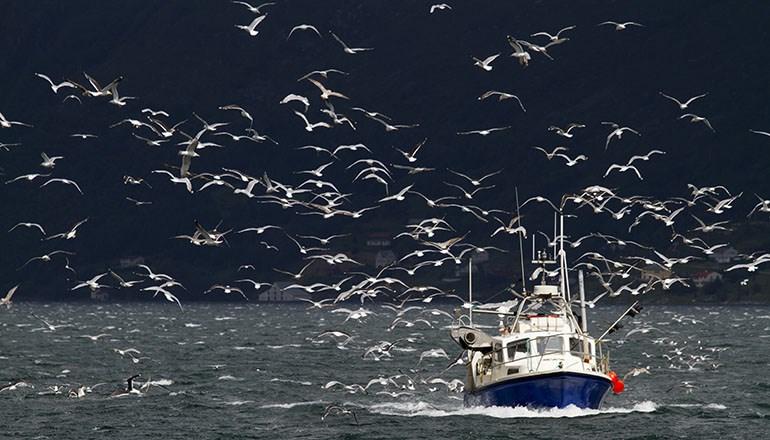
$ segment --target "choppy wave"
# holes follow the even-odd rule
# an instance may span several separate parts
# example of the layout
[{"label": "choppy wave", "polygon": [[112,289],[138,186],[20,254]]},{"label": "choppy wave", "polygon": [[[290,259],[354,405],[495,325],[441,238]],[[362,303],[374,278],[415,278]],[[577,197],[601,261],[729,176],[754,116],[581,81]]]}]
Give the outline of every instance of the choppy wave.
[{"label": "choppy wave", "polygon": [[715,410],[724,410],[728,408],[725,405],[716,403],[711,403],[707,404],[670,404],[664,405],[668,407],[687,408],[701,408]]},{"label": "choppy wave", "polygon": [[602,414],[646,413],[653,412],[659,407],[656,403],[649,401],[640,402],[628,408],[583,409],[571,405],[564,408],[536,409],[524,407],[439,407],[422,401],[418,402],[395,402],[372,405],[367,408],[371,412],[386,415],[413,417],[486,416],[496,418],[569,418],[590,416]]},{"label": "choppy wave", "polygon": [[290,403],[278,404],[271,404],[263,405],[259,407],[264,409],[269,408],[277,408],[288,409],[300,406],[321,405],[329,403],[322,400],[316,400],[314,401],[306,401]]},{"label": "choppy wave", "polygon": [[246,405],[244,404],[254,403],[254,401],[250,400],[239,400],[235,401],[223,402],[224,405],[235,406]]}]

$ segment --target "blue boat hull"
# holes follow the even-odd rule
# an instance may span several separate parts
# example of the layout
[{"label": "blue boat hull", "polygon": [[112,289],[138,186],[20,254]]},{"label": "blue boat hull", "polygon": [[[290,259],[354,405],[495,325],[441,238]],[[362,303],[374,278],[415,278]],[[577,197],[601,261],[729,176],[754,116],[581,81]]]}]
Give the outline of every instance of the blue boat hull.
[{"label": "blue boat hull", "polygon": [[572,405],[582,408],[598,409],[611,386],[611,380],[597,376],[568,372],[554,373],[511,379],[471,391],[466,392],[464,399],[465,406],[498,406],[511,407],[518,406],[563,408]]}]

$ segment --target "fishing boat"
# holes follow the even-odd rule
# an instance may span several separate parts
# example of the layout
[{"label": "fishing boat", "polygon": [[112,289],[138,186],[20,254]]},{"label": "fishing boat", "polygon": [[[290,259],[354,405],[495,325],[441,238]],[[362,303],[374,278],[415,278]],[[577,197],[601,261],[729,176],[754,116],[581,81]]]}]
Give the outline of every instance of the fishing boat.
[{"label": "fishing boat", "polygon": [[[598,409],[610,390],[616,393],[623,392],[623,381],[609,367],[609,352],[602,343],[604,337],[620,327],[620,321],[626,316],[635,316],[642,308],[635,302],[598,338],[592,337],[588,332],[583,274],[579,273],[579,300],[572,302],[563,240],[559,240],[558,252],[554,243],[552,255],[545,251],[539,252],[532,262],[538,266],[530,279],[540,279],[530,292],[520,293],[517,299],[491,305],[474,305],[472,298],[472,272],[469,263],[469,299],[467,311],[453,326],[450,332],[452,339],[467,351],[468,359],[464,402],[466,406],[489,406],[546,408],[551,407],[562,408],[572,405],[581,408]],[[497,334],[489,334],[476,324],[481,315],[496,317],[499,321]],[[557,265],[559,269],[549,272],[549,265]],[[563,217],[559,222],[563,238]]]}]

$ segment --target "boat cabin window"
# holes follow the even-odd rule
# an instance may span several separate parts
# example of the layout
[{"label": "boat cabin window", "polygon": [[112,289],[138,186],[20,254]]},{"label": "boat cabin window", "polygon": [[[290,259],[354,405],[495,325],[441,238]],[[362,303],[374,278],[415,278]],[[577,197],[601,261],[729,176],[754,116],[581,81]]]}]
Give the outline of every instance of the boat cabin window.
[{"label": "boat cabin window", "polygon": [[528,354],[528,340],[512,341],[507,346],[507,356],[509,361],[524,357]]},{"label": "boat cabin window", "polygon": [[572,355],[581,356],[583,351],[583,344],[581,339],[577,338],[569,338],[570,351]]},{"label": "boat cabin window", "polygon": [[494,358],[496,362],[502,363],[503,361],[503,357],[502,344],[498,343],[494,343]]},{"label": "boat cabin window", "polygon": [[538,338],[537,342],[538,350],[540,354],[544,354],[559,353],[563,351],[562,337],[558,336],[547,336]]}]

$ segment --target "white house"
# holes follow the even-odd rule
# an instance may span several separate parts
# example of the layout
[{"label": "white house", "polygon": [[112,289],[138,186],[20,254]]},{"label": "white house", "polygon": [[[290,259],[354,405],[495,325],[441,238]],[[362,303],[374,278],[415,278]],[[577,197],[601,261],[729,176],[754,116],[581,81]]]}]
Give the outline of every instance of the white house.
[{"label": "white house", "polygon": [[717,272],[713,271],[703,271],[696,274],[692,279],[694,284],[697,288],[701,288],[708,284],[712,283],[716,281],[721,281],[723,278],[721,274]]},{"label": "white house", "polygon": [[259,294],[258,301],[263,302],[286,302],[297,301],[301,298],[305,299],[309,299],[310,295],[304,290],[300,288],[296,288],[286,289],[286,287],[293,283],[284,282],[276,282],[267,290]]},{"label": "white house", "polygon": [[710,257],[710,258],[719,263],[728,263],[738,258],[739,254],[735,248],[731,247],[725,247],[727,248],[722,248],[714,252]]}]

